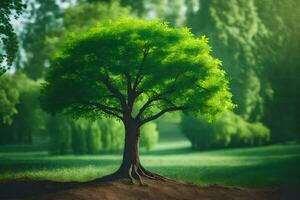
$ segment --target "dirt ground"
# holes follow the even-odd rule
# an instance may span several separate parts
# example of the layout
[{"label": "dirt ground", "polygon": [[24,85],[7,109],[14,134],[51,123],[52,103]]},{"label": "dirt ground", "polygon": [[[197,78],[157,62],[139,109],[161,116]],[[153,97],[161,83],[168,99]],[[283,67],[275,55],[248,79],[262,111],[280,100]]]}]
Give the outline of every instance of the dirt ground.
[{"label": "dirt ground", "polygon": [[133,185],[129,180],[122,180],[110,182],[71,183],[65,183],[45,181],[22,181],[4,182],[0,183],[0,200],[16,200],[20,199],[29,200],[195,200],[199,199],[204,200],[265,200],[290,199],[296,199],[295,196],[283,196],[285,193],[277,189],[245,189],[230,187],[224,187],[215,185],[211,186],[199,186],[176,181],[155,181],[148,179],[143,181],[147,184],[143,186],[137,184]]}]

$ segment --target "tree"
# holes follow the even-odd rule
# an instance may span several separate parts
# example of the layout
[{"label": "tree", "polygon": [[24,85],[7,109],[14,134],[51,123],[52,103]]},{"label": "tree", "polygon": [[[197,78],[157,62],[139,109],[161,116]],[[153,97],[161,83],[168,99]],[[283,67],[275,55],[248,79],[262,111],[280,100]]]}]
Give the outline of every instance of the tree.
[{"label": "tree", "polygon": [[20,94],[18,86],[18,84],[12,78],[16,78],[11,75],[4,75],[0,80],[0,124],[11,124],[13,116],[18,113],[17,109],[16,107],[19,102],[19,98]]},{"label": "tree", "polygon": [[11,66],[16,56],[17,50],[18,49],[17,44],[17,37],[13,29],[13,27],[11,23],[11,17],[12,15],[15,19],[16,18],[20,15],[23,8],[23,5],[21,0],[4,0],[0,2],[0,76],[5,73],[6,69],[7,71],[7,66]]},{"label": "tree", "polygon": [[31,80],[25,75],[21,73],[17,73],[13,75],[6,74],[2,77],[0,81],[1,85],[0,90],[0,115],[2,118],[3,123],[0,123],[1,143],[12,144],[12,143],[25,144],[32,144],[32,136],[35,135],[41,134],[45,128],[45,115],[47,114],[40,109],[39,102],[40,82],[36,82]]},{"label": "tree", "polygon": [[36,80],[43,77],[46,68],[49,64],[50,55],[53,51],[53,46],[47,44],[47,41],[51,36],[59,34],[55,32],[58,28],[62,26],[62,10],[59,6],[59,2],[51,0],[30,0],[27,4],[27,9],[23,12],[28,16],[25,20],[24,27],[20,33],[20,45],[23,49],[25,53],[24,55],[20,54],[17,59],[17,63],[16,67],[21,70],[30,78]]},{"label": "tree", "polygon": [[232,90],[234,102],[238,105],[235,112],[240,115],[246,120],[252,122],[256,122],[260,120],[263,114],[264,98],[265,94],[269,88],[264,83],[264,79],[261,75],[263,70],[262,61],[262,50],[269,33],[258,14],[256,5],[254,0],[243,1],[235,0],[220,1],[216,0],[199,0],[200,8],[194,12],[193,6],[190,6],[187,19],[187,23],[194,33],[207,35],[210,39],[211,43],[214,48],[214,55],[220,58],[224,63],[224,67],[231,79],[230,86]]},{"label": "tree", "polygon": [[147,22],[136,19],[125,18],[118,21],[105,22],[92,29],[84,34],[71,36],[56,55],[47,75],[41,94],[42,104],[46,111],[53,113],[62,111],[77,117],[87,117],[96,118],[102,115],[118,119],[123,123],[125,130],[125,143],[122,163],[119,170],[110,177],[117,178],[131,178],[132,182],[136,179],[142,183],[141,176],[159,179],[163,177],[148,171],[141,165],[139,157],[139,146],[140,128],[145,124],[160,117],[168,112],[182,111],[205,115],[211,119],[219,112],[233,107],[227,81],[225,76],[225,72],[220,68],[221,62],[211,56],[211,50],[206,37],[196,38],[186,29],[174,29],[158,21]]},{"label": "tree", "polygon": [[20,35],[20,43],[26,54],[18,56],[17,68],[21,69],[25,73],[32,79],[37,79],[43,77],[48,66],[51,61],[51,56],[56,49],[58,49],[66,34],[72,32],[84,31],[97,21],[111,19],[117,19],[122,16],[129,15],[129,9],[121,7],[119,1],[112,1],[111,3],[99,1],[80,1],[74,6],[67,6],[64,10],[60,5],[60,1],[46,0],[30,0],[28,4],[28,8],[23,12],[30,16],[26,18],[24,28]]},{"label": "tree", "polygon": [[94,26],[98,22],[106,20],[115,20],[121,17],[130,16],[130,11],[127,7],[122,7],[118,1],[114,1],[110,3],[101,2],[87,3],[81,3],[69,8],[65,10],[63,17],[63,25],[64,31],[69,32],[76,32],[85,31],[89,29]]},{"label": "tree", "polygon": [[47,121],[47,131],[49,132],[50,138],[49,149],[49,153],[54,154],[58,154],[63,155],[67,153],[70,148],[71,144],[71,137],[72,129],[71,125],[73,125],[71,120],[70,119],[66,117],[61,115],[58,115],[54,117],[50,117]]},{"label": "tree", "polygon": [[284,2],[273,0],[268,0],[263,2],[256,0],[257,7],[261,18],[271,34],[269,38],[261,45],[265,52],[264,59],[264,63],[265,67],[264,74],[272,88],[273,92],[272,98],[266,103],[266,114],[264,118],[264,123],[272,130],[272,142],[281,142],[295,140],[300,138],[300,123],[299,125],[300,111],[299,95],[300,83],[299,79],[300,71],[299,69],[300,63],[299,53],[300,49],[300,24],[298,23],[300,10],[300,5],[298,0],[288,0]]},{"label": "tree", "polygon": [[222,148],[231,147],[237,147],[256,146],[265,144],[269,142],[270,138],[270,133],[269,129],[259,122],[255,123],[250,123],[246,121],[240,116],[234,113],[229,111],[230,112],[224,112],[218,116],[214,123],[209,123],[204,119],[191,117],[187,116],[183,116],[181,126],[182,131],[186,137],[190,140],[193,149],[198,150],[202,150]]}]

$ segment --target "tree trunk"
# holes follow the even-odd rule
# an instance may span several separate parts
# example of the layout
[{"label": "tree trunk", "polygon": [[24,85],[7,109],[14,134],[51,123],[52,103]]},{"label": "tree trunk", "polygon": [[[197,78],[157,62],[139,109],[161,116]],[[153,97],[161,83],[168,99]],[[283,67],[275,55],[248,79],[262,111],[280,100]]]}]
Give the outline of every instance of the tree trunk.
[{"label": "tree trunk", "polygon": [[120,167],[120,173],[128,174],[128,172],[135,170],[140,166],[139,151],[139,144],[140,130],[139,126],[136,123],[132,122],[125,125],[125,142],[123,155],[123,159],[122,163]]},{"label": "tree trunk", "polygon": [[142,180],[142,176],[150,179],[159,180],[170,180],[170,179],[148,171],[141,165],[139,157],[139,145],[140,131],[140,127],[137,122],[136,122],[132,120],[125,124],[125,142],[123,156],[123,160],[121,165],[119,169],[115,174],[117,176],[114,178],[130,178],[133,184],[134,180],[138,180],[140,184],[143,184]]},{"label": "tree trunk", "polygon": [[151,172],[147,170],[141,165],[139,157],[139,143],[140,131],[140,127],[136,121],[132,120],[128,120],[125,124],[124,122],[125,128],[125,142],[124,146],[123,159],[122,163],[120,167],[116,172],[101,179],[99,180],[106,181],[110,181],[118,179],[128,178],[131,179],[132,183],[135,183],[135,179],[136,180],[141,184],[143,185],[142,178],[143,177],[156,180],[160,180],[164,181],[167,180],[171,180],[167,178]]}]

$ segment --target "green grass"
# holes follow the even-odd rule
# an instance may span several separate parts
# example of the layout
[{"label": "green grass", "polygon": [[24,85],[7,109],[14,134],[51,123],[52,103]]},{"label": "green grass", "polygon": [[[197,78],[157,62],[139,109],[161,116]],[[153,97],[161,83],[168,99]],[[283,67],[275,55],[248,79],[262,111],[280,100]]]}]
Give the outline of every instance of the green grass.
[{"label": "green grass", "polygon": [[[142,152],[141,159],[144,165],[149,169],[159,173],[176,179],[203,185],[212,184],[220,184],[229,186],[250,187],[261,187],[274,186],[284,184],[300,184],[300,145],[295,144],[283,145],[275,145],[262,147],[226,150],[220,150],[204,152],[190,151],[188,142],[183,140],[168,142],[161,142],[152,152]],[[23,150],[21,151],[12,151],[12,147],[8,152],[8,147],[0,147],[0,180],[23,178],[38,179],[44,179],[66,181],[85,181],[111,173],[118,168],[121,158],[121,154],[73,156],[75,155],[59,156],[52,156],[38,148],[32,152]]]}]

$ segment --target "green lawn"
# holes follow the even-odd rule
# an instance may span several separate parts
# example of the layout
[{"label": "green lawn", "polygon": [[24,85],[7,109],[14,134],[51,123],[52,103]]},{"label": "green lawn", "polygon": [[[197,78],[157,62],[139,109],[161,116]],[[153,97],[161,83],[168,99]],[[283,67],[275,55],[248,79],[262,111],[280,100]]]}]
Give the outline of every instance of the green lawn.
[{"label": "green lawn", "polygon": [[[211,184],[219,184],[231,186],[250,187],[259,187],[272,186],[284,184],[300,184],[300,145],[295,144],[283,145],[275,145],[263,147],[226,150],[220,150],[205,152],[198,152],[189,150],[189,142],[182,140],[177,141],[169,142],[165,141],[158,144],[154,151],[148,152],[142,152],[141,159],[146,167],[161,174],[180,180],[204,185]],[[0,147],[0,180],[20,178],[45,179],[67,181],[73,180],[80,181],[85,181],[108,174],[117,169],[120,163],[121,154],[74,156],[75,155],[59,156],[52,156],[37,148],[33,151],[28,151],[24,148],[14,152],[12,148],[4,147]]]}]

